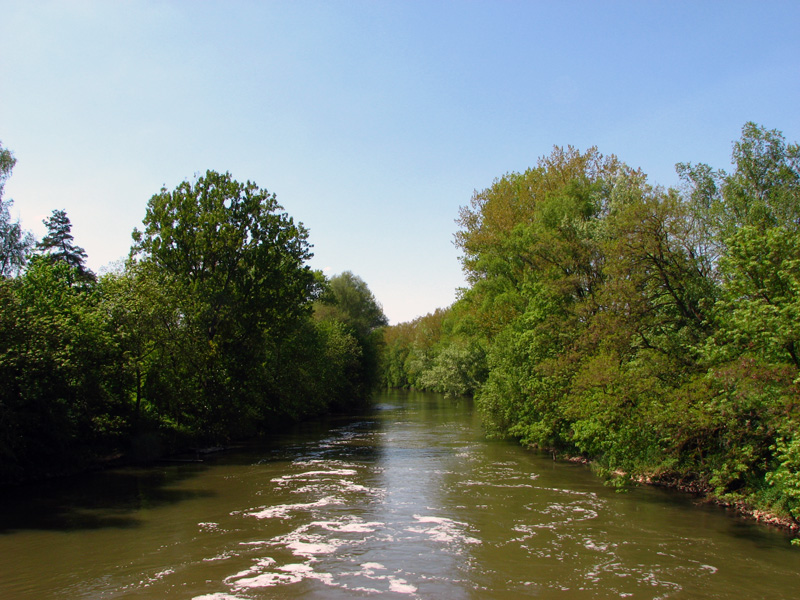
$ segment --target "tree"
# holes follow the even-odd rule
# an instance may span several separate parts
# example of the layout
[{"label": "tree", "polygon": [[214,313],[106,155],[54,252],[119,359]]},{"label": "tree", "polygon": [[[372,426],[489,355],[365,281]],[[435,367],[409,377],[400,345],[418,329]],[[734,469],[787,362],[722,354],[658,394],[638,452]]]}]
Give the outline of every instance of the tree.
[{"label": "tree", "polygon": [[732,160],[735,168],[733,173],[713,169],[705,164],[679,163],[676,168],[684,183],[691,203],[694,217],[708,234],[706,245],[713,262],[725,252],[732,237],[743,227],[753,227],[762,232],[771,227],[782,227],[794,232],[800,229],[800,144],[787,144],[783,135],[778,130],[770,130],[749,121],[743,126],[741,139],[733,144]]},{"label": "tree", "polygon": [[192,427],[217,429],[211,434],[223,438],[238,426],[236,422],[251,417],[254,412],[274,410],[283,366],[282,344],[310,312],[310,303],[316,294],[316,279],[305,262],[311,257],[306,229],[282,211],[274,195],[252,183],[237,183],[229,173],[221,174],[210,170],[193,182],[184,181],[171,192],[164,188],[148,201],[143,231],[134,230],[134,258],[152,264],[156,274],[174,292],[179,314],[174,340],[160,364],[171,365],[152,377],[173,401],[181,403],[184,422],[188,420]]},{"label": "tree", "polygon": [[10,175],[16,160],[11,152],[0,145],[0,277],[9,277],[18,273],[26,263],[26,256],[33,244],[33,238],[31,234],[22,230],[20,223],[11,221],[10,208],[13,204],[13,200],[3,201],[4,183]]},{"label": "tree", "polygon": [[43,221],[48,230],[47,234],[35,247],[45,254],[54,262],[63,262],[72,270],[76,272],[78,281],[94,281],[96,278],[93,272],[84,265],[87,255],[84,249],[74,244],[74,238],[71,232],[72,225],[65,210],[54,210],[51,216]]},{"label": "tree", "polygon": [[19,222],[11,222],[9,210],[14,201],[0,201],[0,277],[9,277],[18,273],[25,265],[27,261],[27,254],[33,245],[33,236],[28,232],[23,231]]},{"label": "tree", "polygon": [[133,399],[134,417],[138,422],[144,411],[156,403],[144,393],[151,376],[157,373],[159,363],[167,361],[170,353],[180,341],[178,295],[156,272],[153,264],[129,262],[125,267],[105,274],[98,282],[100,306],[107,318],[109,328],[113,330],[122,358],[119,365],[120,371],[118,378],[128,391],[128,397]]},{"label": "tree", "polygon": [[800,279],[800,145],[787,144],[782,134],[751,122],[744,125],[741,138],[733,146],[732,160],[735,168],[733,172],[715,171],[706,165],[678,164],[678,170],[685,182],[696,213],[711,234],[714,274],[722,291],[716,303],[714,318],[717,331],[712,344],[707,348],[715,357],[713,361],[728,360],[745,350],[764,363],[787,363],[800,370],[800,337],[797,326],[800,305],[797,300]]},{"label": "tree", "polygon": [[65,262],[53,262],[42,256],[34,256],[24,274],[11,280],[0,280],[0,389],[0,481],[16,480],[51,472],[79,468],[95,456],[114,452],[127,432],[130,410],[121,391],[119,372],[122,359],[113,335],[107,326],[107,314],[99,305],[96,289],[72,285],[70,278],[72,271]]},{"label": "tree", "polygon": [[[275,196],[248,181],[245,185],[236,181],[229,175],[208,171],[194,183],[183,182],[172,192],[163,189],[148,202],[143,231],[134,230],[135,254],[153,262],[172,278],[204,298],[207,335],[213,340],[226,320],[232,322],[247,318],[273,328],[273,318],[306,313],[307,303],[314,295],[314,277],[310,268],[304,264],[311,256],[307,230],[284,213]],[[237,316],[229,311],[236,306]]]},{"label": "tree", "polygon": [[328,283],[327,294],[316,307],[316,311],[321,318],[336,318],[354,329],[361,336],[366,336],[377,328],[387,325],[388,321],[380,305],[368,287],[365,281],[348,270],[330,279]]},{"label": "tree", "polygon": [[9,178],[16,163],[16,160],[11,151],[2,147],[2,143],[0,143],[0,200],[2,200],[5,182]]},{"label": "tree", "polygon": [[358,400],[365,401],[378,381],[380,345],[382,337],[378,329],[386,325],[388,321],[376,299],[363,280],[349,271],[345,271],[329,280],[326,292],[315,305],[315,317],[321,321],[336,321],[342,323],[356,339],[361,349],[361,367],[358,372],[352,374],[353,386],[351,394]]},{"label": "tree", "polygon": [[537,166],[522,173],[509,173],[498,179],[488,189],[475,193],[469,207],[462,207],[457,221],[461,228],[455,235],[455,243],[463,252],[462,263],[467,279],[472,286],[465,296],[474,309],[477,324],[490,339],[525,311],[526,291],[533,279],[545,283],[549,290],[568,302],[592,293],[599,269],[593,228],[606,209],[612,181],[620,174],[632,171],[613,156],[605,157],[594,147],[583,153],[572,147],[564,148],[555,147],[549,156],[540,158]]}]

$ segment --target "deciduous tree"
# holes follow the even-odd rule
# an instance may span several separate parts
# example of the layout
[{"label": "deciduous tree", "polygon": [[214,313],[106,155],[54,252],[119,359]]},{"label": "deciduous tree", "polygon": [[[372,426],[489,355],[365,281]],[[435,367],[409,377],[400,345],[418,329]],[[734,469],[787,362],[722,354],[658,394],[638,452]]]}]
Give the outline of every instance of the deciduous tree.
[{"label": "deciduous tree", "polygon": [[178,391],[196,427],[217,428],[220,436],[228,435],[237,426],[235,422],[269,406],[271,382],[278,380],[283,364],[282,343],[310,312],[310,302],[316,295],[315,275],[305,263],[311,256],[305,228],[283,212],[274,195],[252,183],[237,183],[229,173],[207,172],[193,182],[184,181],[172,191],[163,189],[149,201],[142,231],[134,230],[134,254],[139,260],[150,262],[176,293],[180,316],[178,339],[183,340],[180,348],[173,348],[170,363],[176,365],[161,375],[162,382],[180,372],[187,380],[168,386],[173,396]]},{"label": "deciduous tree", "polygon": [[19,221],[12,221],[10,211],[13,201],[3,199],[5,182],[11,174],[16,161],[12,153],[0,145],[0,277],[7,277],[17,274],[25,265],[28,252],[33,244],[33,235],[21,229]]}]

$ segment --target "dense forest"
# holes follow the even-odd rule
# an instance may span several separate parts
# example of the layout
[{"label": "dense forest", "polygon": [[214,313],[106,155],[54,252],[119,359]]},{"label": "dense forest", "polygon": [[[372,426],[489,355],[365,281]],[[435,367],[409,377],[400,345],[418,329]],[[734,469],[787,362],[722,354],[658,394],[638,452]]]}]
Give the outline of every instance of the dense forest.
[{"label": "dense forest", "polygon": [[118,457],[147,459],[194,446],[218,444],[272,430],[291,421],[364,405],[377,380],[379,329],[388,322],[365,282],[348,271],[329,280],[306,264],[311,255],[307,230],[284,213],[275,196],[249,182],[243,184],[213,170],[170,191],[163,189],[149,200],[141,230],[135,230],[129,259],[99,277],[86,266],[86,252],[75,243],[66,211],[57,209],[45,222],[48,234],[38,242],[10,217],[11,200],[2,200],[3,186],[15,165],[15,157],[0,145],[0,434],[0,484],[72,472]]},{"label": "dense forest", "polygon": [[787,143],[781,133],[748,122],[733,147],[731,173],[702,164],[677,164],[681,184],[677,190],[651,185],[644,173],[598,151],[557,148],[524,173],[507,173],[460,210],[456,238],[468,284],[451,307],[385,330],[384,380],[387,385],[473,395],[490,433],[558,454],[586,458],[614,485],[641,480],[676,484],[704,492],[718,500],[800,521],[800,147]]}]

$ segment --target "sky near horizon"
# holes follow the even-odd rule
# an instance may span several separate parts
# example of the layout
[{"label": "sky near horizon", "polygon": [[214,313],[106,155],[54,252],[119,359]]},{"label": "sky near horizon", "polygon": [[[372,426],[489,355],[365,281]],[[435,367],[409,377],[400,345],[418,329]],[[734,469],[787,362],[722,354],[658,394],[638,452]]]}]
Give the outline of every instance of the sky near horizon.
[{"label": "sky near horizon", "polygon": [[4,196],[14,200],[11,215],[40,239],[46,232],[41,221],[55,209],[66,209],[77,244],[87,249],[89,266],[98,272],[128,255],[133,228],[140,227],[149,197],[211,168],[270,190],[292,218],[308,227],[315,256],[310,265],[332,275],[348,270],[365,279],[392,323],[407,321],[452,303],[464,281],[453,240],[459,208],[505,173],[525,171],[556,146],[596,147],[647,173],[652,184],[677,185],[676,162],[702,162],[728,169],[732,145],[747,120],[783,132],[788,142],[800,141],[800,2],[600,1],[425,0],[258,1],[0,0],[0,143],[18,159]]}]

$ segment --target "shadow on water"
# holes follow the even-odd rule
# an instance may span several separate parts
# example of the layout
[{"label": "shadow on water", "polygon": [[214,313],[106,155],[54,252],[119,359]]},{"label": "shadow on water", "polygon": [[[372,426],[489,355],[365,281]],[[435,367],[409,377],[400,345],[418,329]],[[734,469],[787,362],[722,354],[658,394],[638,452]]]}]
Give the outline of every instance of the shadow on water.
[{"label": "shadow on water", "polygon": [[405,597],[410,598],[647,598],[795,598],[800,561],[770,530],[721,514],[719,507],[695,505],[696,498],[657,488],[636,488],[626,495],[613,492],[587,466],[559,461],[507,441],[487,441],[471,402],[412,392],[381,393],[376,406],[357,415],[339,415],[299,424],[203,458],[203,463],[160,463],[149,467],[117,469],[78,478],[3,490],[0,494],[0,597],[13,598],[295,598]]},{"label": "shadow on water", "polygon": [[141,522],[135,515],[144,510],[214,495],[212,491],[179,489],[174,487],[180,482],[198,475],[208,467],[204,464],[176,465],[116,469],[74,477],[67,480],[56,480],[6,489],[0,498],[0,535],[27,530],[66,531],[90,530],[106,528],[136,528]]},{"label": "shadow on water", "polygon": [[128,529],[139,527],[142,523],[140,515],[144,511],[201,498],[208,498],[218,495],[210,490],[185,488],[181,483],[200,476],[216,465],[246,466],[301,459],[348,460],[374,462],[380,459],[380,449],[367,435],[381,427],[375,415],[393,407],[377,407],[360,415],[340,415],[297,424],[280,433],[239,445],[227,452],[206,456],[202,463],[161,463],[149,466],[120,468],[4,489],[0,495],[0,536],[22,531],[54,531],[69,532],[109,528]]},{"label": "shadow on water", "polygon": [[271,434],[267,437],[240,444],[230,452],[224,453],[210,459],[211,464],[241,466],[309,460],[348,461],[371,463],[378,461],[382,451],[372,434],[380,430],[381,424],[371,411],[360,415],[344,415],[332,416],[294,425],[283,432]]}]

